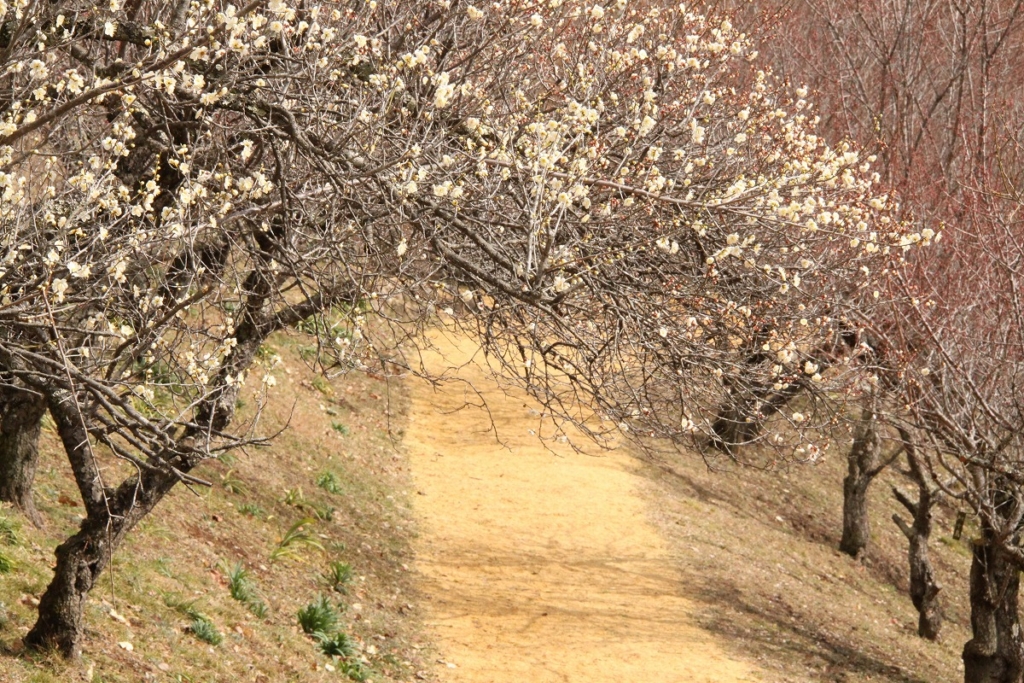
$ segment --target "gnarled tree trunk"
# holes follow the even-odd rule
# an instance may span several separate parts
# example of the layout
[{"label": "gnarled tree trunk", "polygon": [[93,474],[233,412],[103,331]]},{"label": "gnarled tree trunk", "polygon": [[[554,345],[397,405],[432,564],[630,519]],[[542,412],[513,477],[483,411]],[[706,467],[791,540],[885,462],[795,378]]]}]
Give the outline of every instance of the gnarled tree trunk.
[{"label": "gnarled tree trunk", "polygon": [[43,520],[33,504],[32,490],[38,459],[38,443],[42,419],[46,409],[45,401],[36,393],[17,387],[4,387],[0,392],[0,500],[11,503],[21,510],[30,521],[37,526],[42,526]]},{"label": "gnarled tree trunk", "polygon": [[84,634],[83,611],[89,592],[130,530],[162,499],[178,480],[174,475],[161,472],[145,472],[124,482],[108,499],[109,508],[93,510],[82,523],[78,532],[56,548],[56,565],[53,579],[40,600],[38,620],[25,638],[26,645],[39,648],[54,649],[67,658],[77,658],[81,652],[81,645]]},{"label": "gnarled tree trunk", "polygon": [[843,528],[839,549],[855,558],[859,557],[869,543],[870,537],[870,526],[868,512],[867,492],[871,483],[887,463],[879,465],[881,446],[873,395],[864,408],[854,434],[854,440],[848,455],[848,473],[844,480]]},{"label": "gnarled tree trunk", "polygon": [[918,489],[918,499],[916,503],[894,486],[893,492],[899,502],[912,514],[913,522],[909,525],[897,515],[892,515],[894,520],[908,540],[908,555],[910,575],[909,592],[913,603],[919,614],[918,634],[932,641],[938,638],[944,620],[938,597],[941,587],[936,580],[930,557],[928,545],[932,526],[932,509],[939,495],[923,465],[908,432],[904,428],[899,428],[906,452],[910,474]]},{"label": "gnarled tree trunk", "polygon": [[1018,613],[1019,569],[995,540],[992,529],[983,529],[982,537],[974,545],[970,579],[971,620],[973,636],[964,648],[965,683],[1020,683],[1024,678],[1024,651]]}]

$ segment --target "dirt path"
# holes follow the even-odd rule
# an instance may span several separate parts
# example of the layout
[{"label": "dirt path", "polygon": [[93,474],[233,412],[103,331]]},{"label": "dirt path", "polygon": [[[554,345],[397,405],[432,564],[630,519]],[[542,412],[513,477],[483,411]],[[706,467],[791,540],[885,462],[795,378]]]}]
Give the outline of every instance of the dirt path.
[{"label": "dirt path", "polygon": [[[496,443],[487,412],[473,407],[451,412],[468,401],[478,401],[463,383],[452,382],[436,393],[425,382],[412,382],[411,420],[405,437],[417,489],[414,504],[421,530],[416,549],[420,586],[427,600],[428,622],[450,667],[441,669],[440,678],[454,683],[599,682],[715,683],[760,680],[750,666],[731,659],[686,618],[693,606],[680,595],[679,578],[669,562],[663,542],[648,523],[628,455],[618,452],[583,455],[563,446],[553,453],[528,431],[540,428],[534,402],[524,395],[505,396],[479,366],[469,364],[458,373],[484,395],[505,446]],[[469,359],[476,346],[466,339],[454,345],[438,339],[444,356],[432,352],[427,360],[435,371]]]}]

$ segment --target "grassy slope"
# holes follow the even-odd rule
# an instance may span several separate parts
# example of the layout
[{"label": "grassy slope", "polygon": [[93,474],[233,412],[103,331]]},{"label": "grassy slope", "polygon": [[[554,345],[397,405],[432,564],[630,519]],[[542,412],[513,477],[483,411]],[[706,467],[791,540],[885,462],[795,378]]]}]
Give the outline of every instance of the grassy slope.
[{"label": "grassy slope", "polygon": [[890,493],[892,483],[913,491],[912,485],[895,470],[882,474],[870,491],[873,543],[862,564],[836,551],[841,533],[842,485],[846,464],[843,455],[832,448],[823,463],[795,466],[775,472],[739,471],[722,459],[711,472],[698,456],[663,455],[659,463],[645,466],[653,515],[670,539],[689,592],[704,608],[699,620],[703,626],[722,635],[739,655],[756,659],[772,676],[771,681],[912,681],[926,683],[963,680],[959,654],[969,635],[969,608],[966,602],[970,529],[959,542],[950,538],[955,514],[944,508],[936,512],[931,546],[947,620],[940,643],[930,643],[916,636],[917,615],[907,595],[906,541],[890,517],[903,510]]},{"label": "grassy slope", "polygon": [[[270,345],[284,361],[273,372],[278,381],[262,419],[260,432],[272,433],[289,421],[291,426],[271,445],[203,466],[196,474],[216,484],[195,494],[180,486],[133,535],[114,558],[114,568],[93,591],[86,611],[88,634],[82,665],[69,666],[33,655],[0,656],[0,680],[7,681],[208,681],[347,681],[340,662],[324,656],[297,627],[296,612],[320,593],[329,594],[341,613],[340,625],[353,636],[363,667],[373,681],[411,680],[423,666],[407,566],[411,532],[405,495],[407,470],[388,437],[388,407],[399,423],[404,405],[381,380],[357,372],[329,384],[308,370],[299,358],[309,340],[277,336]],[[20,640],[35,618],[33,604],[49,580],[54,546],[75,528],[81,508],[52,429],[47,429],[36,493],[37,504],[49,523],[43,532],[21,523],[16,545],[0,545],[0,551],[15,560],[15,571],[0,577],[0,602],[4,608],[0,642],[10,652],[18,653]],[[293,556],[272,560],[270,556],[292,523],[312,515],[311,508],[285,502],[286,492],[300,490],[306,502],[336,508],[330,521],[318,521],[306,529],[323,550],[301,541],[291,545]],[[266,618],[258,618],[230,596],[225,571],[239,562],[250,572],[255,590],[270,610]],[[197,639],[189,630],[185,604],[207,616],[224,636],[216,648]],[[332,561],[351,563],[354,575],[344,592],[332,591],[321,576]],[[316,480],[329,471],[338,483],[334,494],[317,486]],[[7,509],[0,514],[14,521],[18,516]],[[118,643],[132,643],[130,652]]]}]

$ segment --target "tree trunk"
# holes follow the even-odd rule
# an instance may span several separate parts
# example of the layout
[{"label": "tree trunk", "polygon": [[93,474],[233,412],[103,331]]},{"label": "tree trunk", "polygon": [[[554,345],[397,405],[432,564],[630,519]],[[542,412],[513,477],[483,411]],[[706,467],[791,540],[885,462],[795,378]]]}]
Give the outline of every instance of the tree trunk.
[{"label": "tree trunk", "polygon": [[932,509],[939,494],[921,462],[909,432],[903,428],[899,428],[906,452],[910,474],[918,489],[918,500],[914,502],[897,488],[893,487],[894,494],[899,502],[907,508],[913,517],[913,523],[909,526],[895,513],[893,518],[908,540],[908,555],[910,575],[909,592],[913,603],[919,614],[918,632],[920,636],[933,641],[938,639],[944,617],[937,597],[942,588],[936,581],[928,546],[932,524]]},{"label": "tree trunk", "polygon": [[863,410],[861,419],[855,431],[854,440],[848,455],[848,473],[844,480],[843,527],[839,550],[855,558],[859,557],[869,543],[870,537],[870,526],[868,514],[867,492],[871,483],[884,467],[879,465],[881,443],[879,437],[873,396]]},{"label": "tree trunk", "polygon": [[83,613],[88,594],[127,534],[171,489],[178,480],[173,474],[148,470],[141,477],[135,476],[122,483],[108,498],[106,507],[93,510],[82,523],[78,532],[56,548],[56,565],[53,578],[41,599],[36,623],[24,639],[26,645],[37,648],[54,649],[67,658],[78,658],[84,633]]},{"label": "tree trunk", "polygon": [[30,647],[56,650],[67,659],[80,656],[83,635],[83,608],[89,592],[121,543],[134,526],[150,512],[169,491],[205,457],[203,449],[196,449],[195,442],[206,437],[207,432],[222,432],[232,420],[241,383],[227,380],[249,368],[260,345],[274,329],[297,323],[322,305],[319,300],[307,302],[307,306],[292,306],[284,313],[272,316],[265,311],[268,284],[260,271],[252,271],[246,282],[248,295],[242,319],[235,333],[236,344],[222,364],[215,382],[216,386],[197,407],[194,424],[178,441],[179,452],[160,458],[160,466],[140,467],[139,472],[123,481],[116,490],[104,489],[82,413],[81,398],[66,390],[56,390],[48,396],[48,402],[83,499],[87,516],[76,533],[57,548],[54,577],[40,600],[38,620],[23,641]]},{"label": "tree trunk", "polygon": [[41,421],[46,409],[45,401],[33,393],[15,388],[5,388],[0,394],[0,501],[12,503],[36,526],[42,526],[43,520],[33,504],[32,491],[38,459],[38,443],[41,427]]},{"label": "tree trunk", "polygon": [[761,387],[732,388],[727,398],[720,408],[712,425],[713,436],[710,442],[714,447],[727,452],[732,452],[734,448],[753,442],[759,435],[766,419],[778,412],[793,398],[798,394],[802,387],[795,383],[780,391]]},{"label": "tree trunk", "polygon": [[1024,643],[1021,636],[1018,611],[1019,570],[995,540],[991,529],[984,529],[982,538],[975,543],[970,574],[970,590],[971,618],[973,637],[964,647],[965,683],[1020,683],[1024,678]]}]

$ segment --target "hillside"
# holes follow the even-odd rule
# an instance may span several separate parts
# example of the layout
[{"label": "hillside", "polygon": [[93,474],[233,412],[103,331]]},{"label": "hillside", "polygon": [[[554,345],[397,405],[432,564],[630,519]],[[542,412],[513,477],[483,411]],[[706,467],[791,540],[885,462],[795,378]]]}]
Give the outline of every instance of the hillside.
[{"label": "hillside", "polygon": [[[339,628],[351,635],[355,652],[349,661],[352,677],[378,681],[408,681],[423,667],[414,600],[410,595],[407,472],[388,435],[389,417],[402,418],[402,396],[389,392],[384,378],[354,373],[330,383],[305,367],[315,344],[309,338],[276,336],[264,351],[277,380],[259,425],[264,435],[288,427],[269,447],[255,448],[203,466],[195,473],[215,486],[193,492],[179,486],[116,554],[112,569],[93,590],[87,612],[88,637],[80,667],[20,653],[20,639],[35,620],[33,606],[49,580],[54,548],[75,527],[80,514],[79,499],[51,425],[44,429],[44,449],[36,486],[36,503],[49,524],[41,532],[22,522],[9,509],[2,512],[6,524],[16,525],[14,542],[0,545],[0,551],[13,561],[13,570],[0,578],[0,639],[9,656],[0,656],[0,680],[16,682],[99,681],[345,681],[343,660],[324,656],[298,626],[297,611],[324,594],[340,615]],[[228,574],[239,565],[248,573],[250,603],[266,605],[264,618],[231,596]],[[191,629],[196,613],[205,617],[224,638],[217,646],[201,641]],[[305,518],[309,523],[289,536],[289,529]],[[251,391],[241,413],[252,415]]]}]

